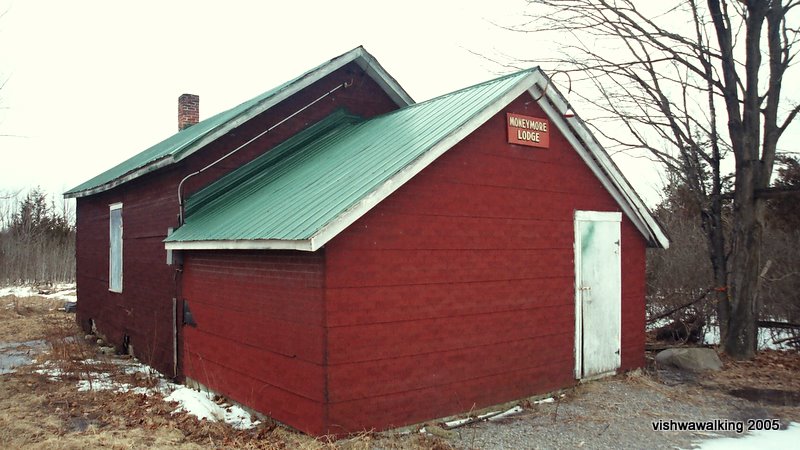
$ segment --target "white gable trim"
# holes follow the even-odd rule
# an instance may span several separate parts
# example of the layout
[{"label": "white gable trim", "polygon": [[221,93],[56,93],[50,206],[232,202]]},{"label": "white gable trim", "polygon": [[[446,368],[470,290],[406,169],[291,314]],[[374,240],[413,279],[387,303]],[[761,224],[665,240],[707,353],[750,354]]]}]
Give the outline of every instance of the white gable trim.
[{"label": "white gable trim", "polygon": [[[564,135],[641,233],[646,237],[650,244],[665,248],[669,247],[669,241],[647,208],[581,120],[576,116],[572,119],[563,119],[569,106],[566,101],[549,81],[541,70],[537,69],[530,75],[525,77],[504,95],[441,141],[420,157],[317,232],[311,239],[313,251],[320,248],[439,157],[503,109],[526,90],[530,92],[549,117]],[[550,102],[555,95],[562,105],[560,112]],[[590,144],[589,151],[582,144],[581,140]],[[545,95],[541,95],[546,85]]]},{"label": "white gable trim", "polygon": [[165,248],[186,250],[201,249],[284,249],[315,251],[319,249],[429,165],[440,156],[505,108],[515,99],[527,91],[534,97],[550,119],[563,134],[629,218],[651,245],[668,248],[669,241],[655,219],[613,162],[592,135],[582,120],[576,116],[568,119],[563,118],[569,107],[566,101],[539,69],[523,78],[498,99],[386,181],[376,189],[316,232],[310,239],[293,241],[275,240],[180,242],[168,242]]},{"label": "white gable trim", "polygon": [[245,112],[233,120],[226,122],[223,126],[189,145],[191,150],[181,150],[181,156],[173,161],[175,162],[183,160],[198,150],[214,141],[260,114],[266,111],[328,75],[355,61],[375,82],[381,86],[398,106],[403,107],[414,103],[414,101],[368,52],[360,46],[339,58],[335,59],[297,82],[258,105]]},{"label": "white gable trim", "polygon": [[151,162],[142,167],[101,185],[81,191],[65,194],[65,198],[77,198],[92,195],[108,190],[161,168],[178,162],[192,155],[199,150],[255,117],[351,62],[358,64],[385,92],[399,107],[407,106],[415,103],[411,97],[383,67],[379,64],[377,60],[362,47],[358,47],[349,52],[336,58],[292,84],[285,89],[270,97],[262,103],[258,104],[217,128],[209,131],[206,135],[190,143],[185,147],[177,150],[179,157],[169,156]]},{"label": "white gable trim", "polygon": [[171,157],[166,157],[154,161],[142,167],[101,185],[88,189],[76,192],[65,193],[63,198],[79,198],[103,192],[111,189],[148,173],[169,165],[173,163],[174,159]]},{"label": "white gable trim", "polygon": [[644,203],[587,127],[577,114],[572,114],[568,119],[564,116],[570,108],[567,101],[560,93],[541,70],[536,70],[537,82],[529,89],[532,96],[540,99],[538,103],[597,177],[641,233],[645,236],[650,245],[660,247],[665,249],[669,247],[669,239]]},{"label": "white gable trim", "polygon": [[[527,90],[533,80],[532,75],[528,75],[520,80],[517,84],[485,109],[437,143],[430,149],[386,181],[376,189],[320,229],[308,240],[289,241],[277,240],[267,240],[237,241],[244,245],[244,241],[255,247],[236,247],[251,249],[286,249],[287,242],[296,242],[300,245],[290,249],[314,251],[319,249],[375,206],[429,165],[437,158],[455,145],[504,108],[512,101]],[[165,244],[167,249],[193,250],[206,249],[232,249],[230,241],[200,241],[196,242],[169,242]]]},{"label": "white gable trim", "polygon": [[485,109],[471,118],[460,127],[437,143],[430,149],[386,181],[374,191],[365,197],[322,228],[311,238],[313,251],[320,248],[353,223],[379,203],[424,169],[440,156],[470,134],[503,109],[526,90],[533,80],[531,74],[521,79],[518,83]]},{"label": "white gable trim", "polygon": [[380,64],[375,58],[362,47],[359,47],[353,51],[359,52],[359,57],[355,58],[355,62],[374,80],[395,103],[401,108],[416,103],[410,96],[400,85]]}]

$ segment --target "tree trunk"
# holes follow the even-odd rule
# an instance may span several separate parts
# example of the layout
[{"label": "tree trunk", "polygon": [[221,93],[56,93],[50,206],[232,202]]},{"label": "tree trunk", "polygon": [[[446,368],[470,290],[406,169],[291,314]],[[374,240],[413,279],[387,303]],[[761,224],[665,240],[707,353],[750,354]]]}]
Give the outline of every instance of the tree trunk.
[{"label": "tree trunk", "polygon": [[752,359],[757,351],[758,290],[761,250],[761,241],[764,212],[764,203],[754,197],[757,170],[753,164],[745,164],[737,174],[733,218],[733,245],[731,257],[730,312],[728,319],[727,333],[722,343],[724,352],[737,359]]},{"label": "tree trunk", "polygon": [[709,247],[709,253],[714,283],[714,293],[713,297],[716,301],[717,316],[720,333],[720,343],[724,342],[728,332],[728,325],[730,318],[730,308],[728,284],[728,274],[727,257],[725,245],[725,232],[722,221],[722,200],[719,193],[715,193],[712,198],[710,211],[704,211],[702,215],[702,221]]}]

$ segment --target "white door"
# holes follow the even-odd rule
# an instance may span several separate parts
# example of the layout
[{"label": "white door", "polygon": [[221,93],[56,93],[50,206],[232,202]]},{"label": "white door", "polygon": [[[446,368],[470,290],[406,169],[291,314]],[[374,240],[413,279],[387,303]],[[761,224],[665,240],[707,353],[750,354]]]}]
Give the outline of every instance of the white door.
[{"label": "white door", "polygon": [[613,373],[620,367],[621,327],[621,284],[620,233],[621,213],[609,212],[575,211],[575,261],[576,283],[576,378],[584,378]]}]

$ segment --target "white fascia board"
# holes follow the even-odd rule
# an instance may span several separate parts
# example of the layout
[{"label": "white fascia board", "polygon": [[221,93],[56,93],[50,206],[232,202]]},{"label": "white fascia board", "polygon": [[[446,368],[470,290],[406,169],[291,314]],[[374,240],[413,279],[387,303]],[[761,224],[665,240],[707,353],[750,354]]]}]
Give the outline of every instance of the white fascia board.
[{"label": "white fascia board", "polygon": [[[121,177],[91,189],[75,193],[70,196],[79,197],[86,196],[105,191],[157,169],[184,160],[202,148],[216,140],[260,114],[286,99],[352,60],[353,56],[348,54],[349,58],[344,58],[337,64],[329,65],[306,77],[294,85],[270,97],[263,102],[252,107],[238,116],[224,123],[217,128],[210,130],[202,137],[189,143],[184,147],[177,149],[172,155],[148,164]],[[176,159],[175,154],[180,154]]]},{"label": "white fascia board", "polygon": [[153,171],[185,159],[197,151],[260,114],[351,62],[355,61],[374,80],[386,91],[387,95],[401,107],[415,103],[412,99],[380,65],[377,60],[362,48],[358,47],[330,62],[282,91],[277,93],[215,129],[211,130],[202,137],[175,151],[179,156],[168,156],[148,164],[125,175],[93,188],[87,190],[66,194],[64,198],[76,198],[96,194],[113,188]]},{"label": "white fascia board", "polygon": [[[618,187],[607,175],[578,139],[561,114],[552,105],[545,101],[540,100],[539,104],[551,120],[566,138],[569,143],[581,157],[601,183],[635,225],[646,238],[648,240],[652,240],[653,236],[630,203]],[[535,98],[541,95],[541,91],[530,92]]]},{"label": "white fascia board", "polygon": [[181,150],[181,156],[175,159],[175,162],[180,161],[195,153],[198,150],[223,136],[233,129],[238,127],[309,86],[352,61],[358,57],[358,52],[354,50],[342,57],[337,61],[332,61],[328,64],[300,80],[296,83],[270,97],[263,102],[254,106],[237,117],[225,123],[220,127],[207,134],[199,140],[193,142],[187,147],[191,150]]},{"label": "white fascia board", "polygon": [[106,191],[160,168],[167,166],[173,163],[173,157],[166,157],[150,163],[124,175],[106,183],[96,187],[80,191],[68,193],[64,193],[64,198],[79,198],[95,194]]},{"label": "white fascia board", "polygon": [[584,142],[586,142],[590,149],[595,149],[592,154],[596,155],[599,163],[604,166],[621,190],[638,213],[652,235],[654,243],[665,249],[669,248],[669,240],[660,226],[644,203],[613,161],[602,148],[594,136],[580,119],[576,116],[568,120],[568,122],[576,122],[573,128]]},{"label": "white fascia board", "polygon": [[638,195],[616,166],[579,116],[575,113],[569,120],[563,117],[571,107],[552,82],[538,69],[535,73],[537,77],[536,84],[530,88],[530,92],[533,97],[539,99],[538,103],[553,121],[571,144],[636,226],[651,242],[665,249],[669,247],[669,241],[662,229]]},{"label": "white fascia board", "polygon": [[356,59],[356,63],[377,83],[398,106],[402,107],[414,104],[415,102],[411,97],[400,85],[380,64],[377,60],[362,47],[359,47],[360,57]]},{"label": "white fascia board", "polygon": [[523,78],[513,87],[495,101],[440,141],[407,166],[388,179],[376,189],[323,227],[311,239],[313,251],[320,248],[382,201],[429,165],[440,156],[474,131],[492,117],[501,111],[511,102],[526,91],[533,81],[532,74]]},{"label": "white fascia board", "polygon": [[263,240],[220,240],[173,242],[165,242],[165,249],[168,250],[288,250],[313,251],[311,240],[286,240],[267,239]]}]

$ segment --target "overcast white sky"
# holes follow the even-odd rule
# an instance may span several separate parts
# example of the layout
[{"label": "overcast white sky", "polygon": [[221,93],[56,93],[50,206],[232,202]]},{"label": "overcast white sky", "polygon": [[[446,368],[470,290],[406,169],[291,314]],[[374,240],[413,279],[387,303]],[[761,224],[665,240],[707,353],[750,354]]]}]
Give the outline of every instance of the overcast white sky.
[{"label": "overcast white sky", "polygon": [[[62,192],[177,132],[177,97],[184,92],[200,95],[201,120],[240,103],[358,45],[364,45],[417,101],[493,78],[506,70],[470,52],[489,54],[497,50],[533,60],[555,50],[552,45],[501,30],[490,22],[515,23],[523,5],[523,0],[463,1],[318,1],[288,2],[236,1],[218,2],[146,0],[131,2],[91,0],[0,0],[0,68],[0,81],[7,80],[0,94],[0,135],[0,152],[0,193],[39,185],[50,192]],[[616,158],[633,185],[652,203],[660,183],[642,162]]]}]

